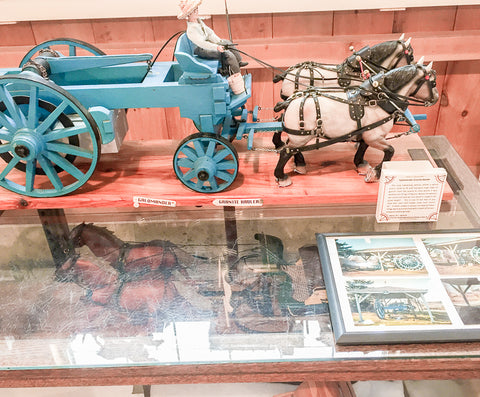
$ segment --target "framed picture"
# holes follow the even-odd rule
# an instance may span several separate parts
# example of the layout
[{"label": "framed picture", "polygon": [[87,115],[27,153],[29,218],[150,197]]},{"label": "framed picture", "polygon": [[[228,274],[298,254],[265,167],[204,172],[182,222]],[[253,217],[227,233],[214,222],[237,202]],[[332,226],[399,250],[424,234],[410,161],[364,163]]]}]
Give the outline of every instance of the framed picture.
[{"label": "framed picture", "polygon": [[426,233],[317,234],[318,249],[327,292],[331,319],[337,344],[370,344],[480,340],[480,230],[442,231]]}]

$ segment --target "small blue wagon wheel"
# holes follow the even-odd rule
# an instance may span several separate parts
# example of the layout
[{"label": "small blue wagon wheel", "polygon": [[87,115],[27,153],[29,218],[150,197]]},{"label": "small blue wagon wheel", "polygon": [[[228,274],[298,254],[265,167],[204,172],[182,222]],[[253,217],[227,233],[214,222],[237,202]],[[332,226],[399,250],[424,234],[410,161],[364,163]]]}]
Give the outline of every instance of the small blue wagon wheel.
[{"label": "small blue wagon wheel", "polygon": [[[52,197],[65,195],[74,191],[87,182],[94,171],[100,155],[100,137],[98,127],[89,112],[69,93],[54,83],[32,74],[0,77],[0,154],[6,165],[0,164],[0,186],[17,193],[33,197]],[[75,124],[67,121],[68,115],[75,115]]]},{"label": "small blue wagon wheel", "polygon": [[88,43],[80,40],[68,38],[56,38],[58,39],[49,40],[39,44],[31,49],[24,57],[20,63],[19,67],[23,67],[27,62],[39,54],[40,51],[49,49],[52,50],[52,54],[59,53],[65,56],[75,56],[79,55],[79,50],[84,50],[88,56],[88,54],[97,56],[100,55],[106,55],[103,51]]},{"label": "small blue wagon wheel", "polygon": [[185,138],[179,145],[174,155],[173,164],[176,175],[185,186],[195,191],[203,193],[215,193],[220,192],[226,189],[232,184],[236,177],[238,172],[238,158],[237,153],[232,144],[222,137],[213,134],[205,133],[196,133]]}]

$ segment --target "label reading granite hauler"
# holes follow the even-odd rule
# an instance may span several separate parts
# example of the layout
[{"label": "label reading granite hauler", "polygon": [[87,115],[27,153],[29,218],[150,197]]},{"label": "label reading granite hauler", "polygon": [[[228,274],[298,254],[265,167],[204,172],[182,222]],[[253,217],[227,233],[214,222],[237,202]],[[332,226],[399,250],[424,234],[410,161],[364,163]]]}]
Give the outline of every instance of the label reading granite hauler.
[{"label": "label reading granite hauler", "polygon": [[226,206],[247,207],[258,207],[263,206],[263,200],[261,199],[255,198],[257,199],[217,199],[213,200],[213,205],[218,206]]},{"label": "label reading granite hauler", "polygon": [[148,198],[146,197],[134,196],[133,199],[133,205],[135,208],[139,208],[141,203],[142,204],[167,207],[176,207],[176,202],[171,200],[159,199]]},{"label": "label reading granite hauler", "polygon": [[429,161],[391,161],[383,164],[379,187],[376,214],[377,222],[432,222],[438,220],[445,182],[448,175],[444,168],[434,168]]}]

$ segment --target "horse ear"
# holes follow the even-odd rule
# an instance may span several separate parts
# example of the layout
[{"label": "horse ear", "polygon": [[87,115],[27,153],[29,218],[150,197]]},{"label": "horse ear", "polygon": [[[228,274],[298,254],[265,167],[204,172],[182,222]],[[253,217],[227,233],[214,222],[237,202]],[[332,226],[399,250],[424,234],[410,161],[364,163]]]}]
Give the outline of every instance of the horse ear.
[{"label": "horse ear", "polygon": [[404,40],[405,36],[405,35],[403,32],[402,34],[398,40],[399,41],[400,41]]},{"label": "horse ear", "polygon": [[412,39],[410,36],[406,42],[405,41],[405,46],[407,46],[407,48],[410,44]]},{"label": "horse ear", "polygon": [[428,74],[432,69],[433,65],[433,61],[431,61],[426,67],[425,69]]},{"label": "horse ear", "polygon": [[424,56],[423,56],[418,60],[417,65],[423,66],[424,58]]}]

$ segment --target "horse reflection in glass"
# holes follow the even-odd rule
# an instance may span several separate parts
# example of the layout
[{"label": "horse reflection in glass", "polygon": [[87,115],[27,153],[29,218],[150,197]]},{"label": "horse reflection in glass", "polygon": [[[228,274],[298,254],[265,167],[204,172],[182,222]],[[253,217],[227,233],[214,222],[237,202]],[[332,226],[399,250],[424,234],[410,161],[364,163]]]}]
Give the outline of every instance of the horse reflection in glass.
[{"label": "horse reflection in glass", "polygon": [[56,271],[57,280],[65,282],[74,282],[86,290],[85,298],[88,302],[126,314],[129,320],[135,322],[141,321],[147,322],[159,313],[173,314],[172,305],[188,313],[207,311],[211,309],[210,301],[198,293],[187,271],[203,260],[191,255],[171,242],[163,240],[155,240],[147,242],[129,243],[123,241],[106,228],[86,223],[82,223],[72,229],[69,236],[75,249],[86,245],[98,260],[85,257],[75,254],[70,257]]}]

